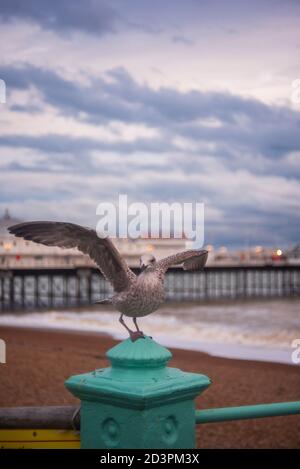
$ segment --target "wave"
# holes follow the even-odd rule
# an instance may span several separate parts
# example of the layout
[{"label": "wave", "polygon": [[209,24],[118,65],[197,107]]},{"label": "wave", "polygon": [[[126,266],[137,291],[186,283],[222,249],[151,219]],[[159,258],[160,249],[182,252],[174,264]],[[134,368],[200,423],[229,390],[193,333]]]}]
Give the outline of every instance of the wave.
[{"label": "wave", "polygon": [[[246,303],[215,305],[168,305],[150,316],[140,319],[139,323],[144,332],[151,336],[164,345],[206,352],[213,355],[231,358],[251,359],[287,363],[291,363],[292,343],[295,339],[300,338],[300,300],[279,300]],[[88,309],[84,311],[59,311],[37,312],[25,314],[5,314],[0,316],[0,325],[26,327],[51,328],[103,333],[108,334],[117,339],[127,338],[127,334],[118,321],[119,314],[108,310],[95,311]],[[129,326],[132,320],[126,318]]]}]

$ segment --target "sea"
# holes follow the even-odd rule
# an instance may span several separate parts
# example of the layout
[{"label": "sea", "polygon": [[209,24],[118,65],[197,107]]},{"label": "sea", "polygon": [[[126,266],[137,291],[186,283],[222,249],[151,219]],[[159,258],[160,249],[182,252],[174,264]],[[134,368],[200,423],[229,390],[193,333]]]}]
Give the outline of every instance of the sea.
[{"label": "sea", "polygon": [[[200,351],[216,356],[246,360],[256,360],[280,363],[297,364],[295,361],[296,349],[300,347],[300,299],[272,299],[259,300],[198,303],[167,303],[156,312],[149,316],[139,319],[140,328],[148,335],[161,344],[170,347]],[[101,305],[98,310],[94,307],[66,310],[36,311],[24,313],[0,314],[0,326],[13,326],[33,328],[58,329],[91,332],[96,332],[109,335],[116,339],[121,340],[127,338],[127,333],[118,320],[119,314]],[[130,318],[125,318],[129,326],[133,327]],[[298,356],[300,361],[300,350]]]}]

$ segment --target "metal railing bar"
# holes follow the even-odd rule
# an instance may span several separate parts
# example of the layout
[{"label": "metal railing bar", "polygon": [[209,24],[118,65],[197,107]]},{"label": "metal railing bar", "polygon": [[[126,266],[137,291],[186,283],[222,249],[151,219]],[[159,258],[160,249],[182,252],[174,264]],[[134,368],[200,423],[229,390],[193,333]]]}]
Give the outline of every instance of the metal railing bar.
[{"label": "metal railing bar", "polygon": [[0,429],[49,429],[79,429],[80,425],[80,416],[78,412],[78,406],[55,406],[35,407],[31,407],[14,407],[0,408]]},{"label": "metal railing bar", "polygon": [[218,408],[212,409],[196,410],[196,424],[213,423],[217,422],[238,420],[259,418],[279,416],[298,414],[300,414],[300,401],[296,401],[292,402],[287,402],[264,404],[235,407]]}]

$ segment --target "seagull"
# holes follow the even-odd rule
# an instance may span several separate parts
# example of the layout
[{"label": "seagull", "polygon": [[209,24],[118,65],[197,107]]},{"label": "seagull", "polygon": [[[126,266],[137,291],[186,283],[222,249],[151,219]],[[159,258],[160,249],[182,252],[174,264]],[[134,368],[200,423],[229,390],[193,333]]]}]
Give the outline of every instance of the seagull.
[{"label": "seagull", "polygon": [[[145,337],[143,332],[138,328],[137,318],[149,315],[158,309],[164,301],[165,297],[164,284],[164,276],[170,266],[182,264],[184,270],[193,271],[203,269],[208,256],[207,250],[185,250],[157,261],[152,254],[142,255],[140,259],[140,272],[137,276],[128,266],[125,260],[120,254],[109,237],[101,238],[94,229],[67,222],[34,221],[13,225],[8,228],[10,233],[18,237],[48,246],[57,246],[63,248],[75,248],[87,255],[95,262],[102,274],[112,285],[115,293],[111,298],[98,301],[97,303],[112,304],[115,309],[121,313],[119,321],[127,330],[132,341]],[[132,318],[136,330],[131,330],[124,321],[124,316]]]}]

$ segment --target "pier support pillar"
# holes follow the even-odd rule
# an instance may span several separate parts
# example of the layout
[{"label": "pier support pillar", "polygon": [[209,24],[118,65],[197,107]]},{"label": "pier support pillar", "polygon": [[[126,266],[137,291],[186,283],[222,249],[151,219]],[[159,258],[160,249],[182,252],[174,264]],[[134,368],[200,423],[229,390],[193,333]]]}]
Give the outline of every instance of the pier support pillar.
[{"label": "pier support pillar", "polygon": [[175,368],[167,367],[167,363],[172,356],[171,352],[158,344],[149,337],[132,342],[130,338],[118,344],[107,352],[107,356],[111,363],[110,367],[96,370],[90,373],[70,377],[65,384],[72,394],[81,399],[81,448],[88,448],[108,449],[117,448],[141,448],[145,449],[156,448],[195,448],[195,411],[194,398],[209,386],[210,382],[208,376],[191,373],[187,373]]}]

